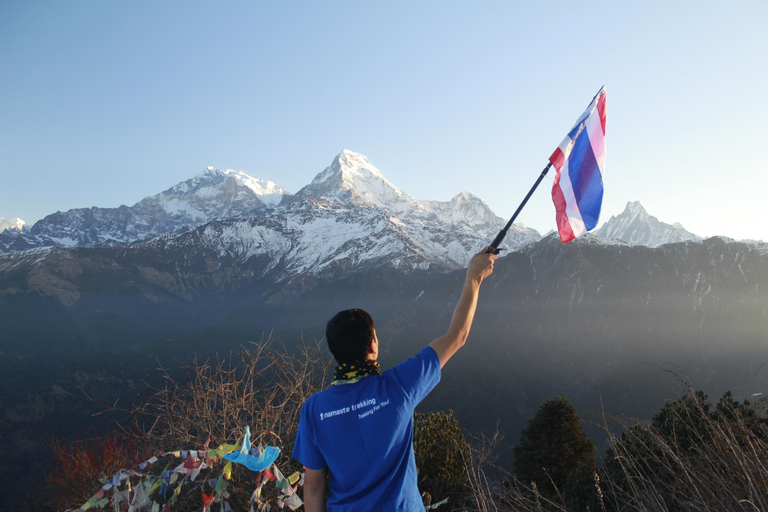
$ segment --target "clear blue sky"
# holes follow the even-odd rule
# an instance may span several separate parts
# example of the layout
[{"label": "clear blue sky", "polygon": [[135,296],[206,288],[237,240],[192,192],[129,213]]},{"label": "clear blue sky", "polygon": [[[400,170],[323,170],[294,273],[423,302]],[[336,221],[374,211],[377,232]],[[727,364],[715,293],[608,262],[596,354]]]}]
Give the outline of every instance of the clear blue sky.
[{"label": "clear blue sky", "polygon": [[[622,211],[627,201],[640,200],[650,213],[667,222],[680,222],[693,233],[768,240],[765,193],[768,188],[768,165],[764,156],[768,134],[768,2],[685,2],[341,1],[315,2],[0,0],[0,217],[22,217],[30,225],[51,212],[79,207],[132,205],[202,171],[205,166],[238,169],[298,192],[344,148],[365,154],[391,182],[416,198],[446,200],[465,189],[481,196],[500,217],[509,217],[547,162],[548,157],[601,86],[606,84],[608,96],[606,187],[602,221]],[[555,227],[548,177],[518,221],[544,233]]]}]

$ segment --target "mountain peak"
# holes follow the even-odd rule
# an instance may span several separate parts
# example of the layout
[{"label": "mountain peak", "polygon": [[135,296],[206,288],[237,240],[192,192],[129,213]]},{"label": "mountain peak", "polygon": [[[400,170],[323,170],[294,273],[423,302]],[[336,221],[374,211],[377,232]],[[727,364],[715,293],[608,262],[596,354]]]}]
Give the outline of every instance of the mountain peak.
[{"label": "mountain peak", "polygon": [[622,215],[639,216],[637,215],[647,216],[648,214],[646,210],[639,201],[632,201],[628,202]]},{"label": "mountain peak", "polygon": [[352,172],[362,168],[372,170],[379,176],[381,176],[380,172],[370,163],[366,156],[346,149],[344,149],[335,157],[335,161],[339,164],[340,169]]},{"label": "mountain peak", "polygon": [[0,233],[1,233],[7,230],[11,230],[15,231],[22,232],[25,228],[26,223],[21,219],[17,217],[17,218],[6,219],[0,216]]},{"label": "mountain peak", "polygon": [[624,242],[630,245],[640,245],[652,247],[657,247],[664,244],[686,241],[701,240],[698,236],[685,230],[680,223],[668,224],[660,221],[655,217],[649,214],[639,201],[628,202],[623,212],[617,216],[613,216],[599,229],[595,233],[604,239]]},{"label": "mountain peak", "polygon": [[236,185],[249,190],[259,197],[259,199],[269,206],[276,206],[287,192],[284,188],[271,181],[264,180],[258,177],[249,175],[242,171],[229,169],[222,170],[209,166],[202,172],[196,175],[191,179],[178,184],[165,193],[201,193],[201,189],[208,187],[219,187],[228,180],[233,180]]},{"label": "mountain peak", "polygon": [[345,204],[363,205],[367,204],[392,210],[402,211],[406,209],[414,199],[387,180],[376,167],[372,165],[364,155],[345,149],[335,157],[330,166],[317,175],[310,184],[299,191],[296,195],[303,198],[320,197],[341,202]]},{"label": "mountain peak", "polygon": [[321,183],[338,175],[342,176],[342,181],[348,185],[352,184],[355,180],[361,180],[378,179],[383,181],[389,183],[377,168],[371,164],[369,160],[364,155],[344,149],[334,159],[329,167],[315,177],[311,184]]},{"label": "mountain peak", "polygon": [[451,200],[458,201],[475,201],[479,200],[482,201],[482,199],[468,191],[463,191],[459,193]]}]

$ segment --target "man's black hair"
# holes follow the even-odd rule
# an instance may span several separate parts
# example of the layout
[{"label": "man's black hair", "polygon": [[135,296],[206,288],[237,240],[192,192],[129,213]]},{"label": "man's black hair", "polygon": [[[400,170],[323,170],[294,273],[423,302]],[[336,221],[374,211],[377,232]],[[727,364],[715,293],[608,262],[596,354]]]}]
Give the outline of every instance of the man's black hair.
[{"label": "man's black hair", "polygon": [[368,354],[368,348],[371,341],[374,337],[374,324],[370,315],[362,309],[350,309],[341,311],[328,321],[326,328],[326,338],[330,350],[333,356],[339,364],[356,362],[365,360]]}]

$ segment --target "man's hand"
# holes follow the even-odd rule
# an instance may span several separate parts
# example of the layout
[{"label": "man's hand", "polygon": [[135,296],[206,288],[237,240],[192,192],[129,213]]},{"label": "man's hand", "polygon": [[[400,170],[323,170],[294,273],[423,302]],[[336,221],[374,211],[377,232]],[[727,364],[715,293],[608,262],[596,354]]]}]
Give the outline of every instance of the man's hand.
[{"label": "man's hand", "polygon": [[464,344],[469,334],[476,309],[480,286],[483,280],[493,272],[494,262],[499,256],[488,251],[491,247],[487,247],[473,256],[470,260],[462,293],[454,312],[449,330],[444,336],[433,341],[430,345],[436,352],[440,360],[442,369],[447,362]]},{"label": "man's hand", "polygon": [[467,280],[478,278],[482,281],[483,279],[487,277],[493,272],[494,262],[498,258],[498,254],[491,253],[492,248],[488,246],[473,256],[470,261],[467,272]]}]

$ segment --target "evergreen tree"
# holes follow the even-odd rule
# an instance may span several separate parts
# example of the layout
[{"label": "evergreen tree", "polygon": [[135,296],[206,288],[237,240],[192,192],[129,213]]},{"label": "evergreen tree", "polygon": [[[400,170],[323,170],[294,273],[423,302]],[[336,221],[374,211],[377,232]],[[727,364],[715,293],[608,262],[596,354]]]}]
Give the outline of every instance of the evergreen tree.
[{"label": "evergreen tree", "polygon": [[570,477],[571,481],[584,479],[575,477],[585,474],[593,475],[595,468],[595,445],[584,433],[576,410],[564,396],[543,401],[536,414],[521,433],[520,443],[514,449],[514,471],[516,478],[525,484],[535,483],[538,490],[545,496],[552,498],[563,495],[568,499],[566,487]]},{"label": "evergreen tree", "polygon": [[435,502],[449,495],[453,496],[461,493],[466,492],[467,472],[466,468],[471,456],[468,445],[462,433],[457,420],[453,415],[453,411],[443,412],[415,413],[414,430],[414,449],[418,472],[418,483],[421,493],[428,493]]}]

